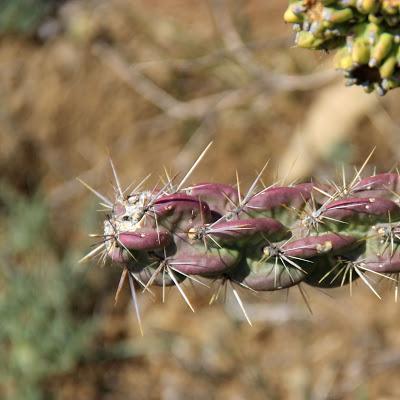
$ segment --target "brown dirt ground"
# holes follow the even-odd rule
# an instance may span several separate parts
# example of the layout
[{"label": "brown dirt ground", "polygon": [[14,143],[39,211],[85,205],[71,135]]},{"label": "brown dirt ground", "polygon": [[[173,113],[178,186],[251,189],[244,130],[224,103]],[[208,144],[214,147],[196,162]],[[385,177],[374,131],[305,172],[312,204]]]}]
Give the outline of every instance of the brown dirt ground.
[{"label": "brown dirt ground", "polygon": [[[0,169],[5,178],[25,194],[41,189],[50,204],[57,242],[66,249],[87,247],[90,243],[77,223],[87,209],[91,197],[73,180],[79,175],[104,192],[110,192],[107,157],[110,152],[125,184],[150,172],[161,173],[164,165],[175,169],[180,149],[185,148],[193,160],[211,137],[214,141],[213,148],[193,177],[193,181],[206,179],[232,182],[237,168],[245,186],[269,157],[272,161],[264,180],[271,181],[287,144],[306,117],[318,90],[253,96],[246,104],[218,113],[210,135],[208,131],[196,133],[197,120],[177,121],[164,115],[159,109],[137,93],[93,54],[92,47],[99,40],[105,40],[128,60],[138,62],[165,59],[181,60],[208,54],[222,45],[206,2],[187,0],[110,0],[95,7],[95,2],[76,2],[63,17],[66,33],[44,44],[8,37],[0,40]],[[117,307],[113,307],[113,289],[118,283],[117,270],[93,268],[88,278],[104,288],[104,298],[96,300],[102,320],[101,334],[95,346],[115,350],[109,358],[84,362],[70,373],[50,378],[45,388],[59,400],[118,399],[383,399],[400,399],[400,386],[396,384],[400,373],[399,305],[393,302],[393,292],[387,288],[385,299],[380,301],[360,285],[350,299],[347,289],[334,291],[331,296],[308,289],[314,315],[309,314],[298,293],[293,290],[287,302],[284,295],[245,296],[255,321],[253,328],[248,326],[231,303],[209,307],[204,292],[191,293],[198,312],[191,314],[176,292],[169,293],[167,304],[153,303],[143,295],[142,303],[146,335],[140,338],[126,292]],[[381,169],[393,166],[397,161],[398,93],[390,93],[370,116],[358,115],[356,127],[332,152],[331,158],[321,160],[315,166],[315,175],[332,175],[332,162],[337,155],[346,163],[360,164],[375,144],[377,149],[372,162]],[[222,57],[205,67],[195,64],[184,67],[163,62],[146,65],[144,70],[157,84],[183,102],[228,88],[244,86],[251,80],[238,66]],[[289,35],[289,28],[279,20],[285,1],[230,1],[237,27],[248,42],[264,42]],[[261,66],[289,73],[309,73],[329,64],[329,57],[281,47],[253,50]],[[200,145],[186,146],[188,139],[201,135],[207,136]]]}]

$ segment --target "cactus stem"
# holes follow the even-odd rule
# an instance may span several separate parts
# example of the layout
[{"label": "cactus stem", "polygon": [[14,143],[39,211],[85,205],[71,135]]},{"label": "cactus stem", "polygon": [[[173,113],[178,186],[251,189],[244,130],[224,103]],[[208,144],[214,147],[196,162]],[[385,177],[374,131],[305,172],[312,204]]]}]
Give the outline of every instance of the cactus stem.
[{"label": "cactus stem", "polygon": [[236,172],[236,187],[226,184],[205,182],[186,188],[182,187],[206,151],[194,163],[179,185],[174,185],[175,178],[165,171],[166,181],[149,191],[138,192],[141,182],[128,197],[123,190],[111,161],[115,182],[115,203],[110,206],[106,197],[86,185],[111,211],[103,223],[103,234],[90,234],[96,240],[101,240],[79,262],[98,257],[104,263],[108,259],[122,267],[122,272],[115,295],[115,304],[128,277],[132,301],[142,334],[138,302],[134,289],[141,286],[153,296],[150,285],[162,286],[162,299],[164,303],[166,286],[175,286],[189,308],[194,310],[181,282],[187,279],[190,284],[196,283],[207,287],[202,278],[218,281],[218,287],[214,287],[210,303],[217,301],[223,291],[234,297],[247,321],[251,322],[239,294],[239,286],[256,292],[278,290],[297,285],[308,309],[312,311],[303,288],[299,286],[301,282],[317,287],[332,288],[349,284],[351,295],[353,290],[353,280],[359,279],[380,299],[373,277],[385,277],[395,283],[395,302],[398,298],[400,263],[400,173],[389,172],[361,178],[374,150],[372,150],[360,168],[355,170],[355,174],[348,177],[342,167],[339,184],[329,181],[325,183],[306,182],[284,186],[272,185],[266,188],[261,177],[268,163],[262,168],[244,196],[241,193],[239,176]]}]

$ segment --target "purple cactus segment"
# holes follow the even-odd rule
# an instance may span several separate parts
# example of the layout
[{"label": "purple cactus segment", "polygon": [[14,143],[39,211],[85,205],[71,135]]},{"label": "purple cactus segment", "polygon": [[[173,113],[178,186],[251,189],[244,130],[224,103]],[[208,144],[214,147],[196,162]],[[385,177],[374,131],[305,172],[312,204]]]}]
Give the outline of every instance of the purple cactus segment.
[{"label": "purple cactus segment", "polygon": [[382,220],[385,221],[391,218],[394,222],[400,218],[400,207],[395,203],[393,201],[381,198],[370,197],[368,198],[351,198],[335,201],[327,205],[323,213],[323,217],[331,218],[335,220],[344,221],[348,220],[356,216],[364,215],[366,216],[375,217],[374,220],[378,221]]},{"label": "purple cactus segment", "polygon": [[174,202],[190,202],[199,203],[199,199],[193,196],[190,196],[186,194],[182,193],[177,193],[173,194],[163,195],[154,201],[154,205],[157,205]]},{"label": "purple cactus segment", "polygon": [[169,263],[173,269],[187,275],[196,275],[210,277],[219,276],[236,266],[240,259],[240,253],[235,250],[223,248],[211,248],[205,249],[201,247],[189,246],[184,246],[184,248],[179,250],[175,256],[169,258]]},{"label": "purple cactus segment", "polygon": [[360,243],[356,237],[334,233],[329,233],[316,236],[310,236],[290,242],[281,247],[283,252],[287,257],[294,257],[304,259],[308,259],[319,256],[327,253],[338,254],[360,245]]},{"label": "purple cactus segment", "polygon": [[172,231],[176,230],[178,224],[181,231],[186,231],[196,224],[202,224],[211,222],[211,213],[207,204],[191,196],[188,196],[184,194],[177,194],[173,195],[165,196],[156,201],[152,209],[157,223]]},{"label": "purple cactus segment", "polygon": [[123,232],[119,233],[118,237],[118,241],[121,245],[121,246],[131,250],[141,250],[145,251],[158,249],[167,246],[172,240],[172,235],[169,231],[162,228],[155,229],[153,228],[140,228],[133,232]]},{"label": "purple cactus segment", "polygon": [[197,215],[198,214],[202,213],[205,219],[210,217],[210,209],[206,203],[194,197],[179,193],[177,194],[164,196],[160,198],[155,201],[153,207],[153,211],[160,217],[169,216],[176,212],[179,214],[189,214],[193,213]]},{"label": "purple cactus segment", "polygon": [[266,218],[260,218],[246,219],[226,221],[222,220],[211,225],[207,231],[209,235],[219,243],[228,245],[231,244],[241,245],[246,243],[251,240],[252,241],[268,240],[272,242],[280,241],[289,238],[291,234],[289,230],[285,226],[275,219],[264,217]]},{"label": "purple cactus segment", "polygon": [[400,200],[400,176],[396,173],[385,173],[363,179],[359,182],[358,182],[353,191],[353,195],[356,197],[378,197],[392,200],[399,204]]},{"label": "purple cactus segment", "polygon": [[400,189],[400,175],[396,173],[384,173],[362,179],[355,185],[354,189],[354,193],[360,192],[371,191],[380,191],[384,190],[398,193]]},{"label": "purple cactus segment", "polygon": [[361,263],[366,266],[364,267],[368,270],[379,273],[385,274],[400,273],[400,256],[397,252],[393,254],[371,256],[366,258],[362,258]]},{"label": "purple cactus segment", "polygon": [[304,183],[300,183],[293,186],[294,188],[308,192],[310,194],[314,191],[315,187],[315,184],[312,182],[302,182]]},{"label": "purple cactus segment", "polygon": [[300,208],[311,198],[309,188],[283,187],[273,187],[264,190],[252,197],[246,205],[245,209],[250,212],[254,211],[259,212],[271,211],[287,207]]},{"label": "purple cactus segment", "polygon": [[190,187],[185,189],[185,193],[202,201],[206,202],[209,206],[211,211],[219,216],[223,215],[235,205],[239,203],[238,190],[229,185],[214,183],[202,183]]}]

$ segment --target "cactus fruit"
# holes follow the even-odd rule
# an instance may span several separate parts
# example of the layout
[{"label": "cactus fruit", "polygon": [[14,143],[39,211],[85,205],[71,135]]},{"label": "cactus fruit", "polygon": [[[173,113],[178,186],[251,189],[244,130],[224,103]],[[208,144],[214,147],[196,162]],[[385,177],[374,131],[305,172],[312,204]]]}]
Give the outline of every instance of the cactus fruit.
[{"label": "cactus fruit", "polygon": [[[211,183],[183,186],[189,174],[178,185],[169,177],[164,185],[149,191],[141,189],[142,183],[130,191],[123,191],[112,163],[116,184],[116,198],[112,201],[89,187],[100,199],[108,214],[104,222],[104,232],[98,236],[102,242],[83,259],[99,256],[104,261],[108,258],[121,267],[123,272],[117,292],[117,298],[125,280],[129,279],[136,312],[141,322],[134,287],[142,287],[146,292],[152,286],[162,286],[164,295],[165,286],[176,286],[191,309],[193,308],[182,286],[185,280],[202,283],[216,281],[230,285],[247,319],[247,315],[235,286],[255,291],[273,291],[291,287],[302,283],[323,288],[331,288],[353,283],[357,279],[364,283],[379,297],[373,283],[373,277],[384,277],[395,282],[397,296],[400,268],[400,174],[387,173],[361,178],[362,168],[349,184],[328,184],[308,183],[285,186],[274,185],[259,189],[261,172],[244,196],[240,192],[239,181],[236,188],[225,184]],[[218,297],[218,289],[211,300]]]},{"label": "cactus fruit", "polygon": [[325,50],[336,49],[335,64],[336,68],[343,70],[347,85],[361,85],[367,93],[375,90],[380,96],[400,85],[400,0],[292,0],[284,15],[284,20],[292,24],[296,33],[296,44],[300,47]]}]

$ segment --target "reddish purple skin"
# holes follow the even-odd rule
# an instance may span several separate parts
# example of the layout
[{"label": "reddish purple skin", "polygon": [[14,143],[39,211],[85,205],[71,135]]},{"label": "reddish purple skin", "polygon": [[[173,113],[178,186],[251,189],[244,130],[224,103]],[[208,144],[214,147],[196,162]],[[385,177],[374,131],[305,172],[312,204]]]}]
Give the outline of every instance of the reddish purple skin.
[{"label": "reddish purple skin", "polygon": [[153,209],[160,217],[165,216],[169,216],[175,212],[182,213],[202,211],[205,217],[209,216],[210,209],[207,204],[192,196],[180,193],[169,195],[161,197],[154,202]]},{"label": "reddish purple skin", "polygon": [[361,180],[355,185],[354,190],[355,193],[358,192],[374,190],[384,190],[397,191],[400,178],[399,174],[393,173],[383,173],[377,175],[365,178]]},{"label": "reddish purple skin", "polygon": [[170,258],[169,262],[172,267],[178,271],[188,275],[198,275],[208,277],[219,275],[227,271],[233,267],[238,263],[240,257],[230,254],[223,250],[218,254],[217,249],[213,249],[215,253],[206,253],[200,250],[187,249],[187,251],[178,252],[175,256]]},{"label": "reddish purple skin", "polygon": [[257,235],[261,235],[266,239],[273,241],[279,241],[287,238],[290,233],[286,227],[277,220],[270,218],[256,218],[252,219],[246,219],[226,221],[222,221],[214,225],[210,230],[212,237],[223,242],[235,243],[239,240],[246,239],[250,239]]},{"label": "reddish purple skin", "polygon": [[303,258],[307,259],[318,256],[325,253],[318,248],[323,245],[327,242],[331,242],[332,246],[331,250],[326,251],[333,254],[339,254],[344,251],[357,245],[357,238],[336,233],[329,233],[316,236],[311,236],[307,237],[287,243],[282,249],[286,256]]},{"label": "reddish purple skin", "polygon": [[366,263],[366,268],[376,272],[383,273],[400,273],[400,256],[398,253],[394,253],[392,257],[388,256],[382,256],[370,257],[362,262]]},{"label": "reddish purple skin", "polygon": [[211,220],[211,213],[207,204],[191,196],[183,194],[175,194],[173,195],[163,196],[155,202],[153,208],[152,208],[156,215],[159,223],[167,225],[169,230],[174,230],[177,224],[181,224],[181,230],[188,230],[196,223],[209,223]]},{"label": "reddish purple skin", "polygon": [[387,218],[389,214],[391,217],[396,218],[400,215],[400,207],[392,201],[390,200],[379,198],[349,198],[331,202],[326,208],[322,215],[339,220],[344,220],[349,219],[357,215],[362,214],[373,216],[381,216]]},{"label": "reddish purple skin", "polygon": [[164,195],[160,197],[156,200],[154,201],[154,205],[161,204],[172,202],[192,202],[199,203],[199,199],[196,198],[183,193],[176,193],[174,194]]},{"label": "reddish purple skin", "polygon": [[158,231],[153,228],[141,228],[134,232],[123,232],[118,235],[118,240],[122,246],[127,248],[131,250],[139,250],[147,251],[162,248],[168,245],[172,240],[172,235],[169,231],[159,228]]},{"label": "reddish purple skin", "polygon": [[261,192],[251,198],[247,204],[246,209],[253,211],[268,211],[286,206],[299,207],[304,204],[310,199],[311,195],[309,191],[303,188],[289,187],[272,187]]},{"label": "reddish purple skin", "polygon": [[295,188],[304,191],[308,192],[310,194],[314,191],[315,185],[313,182],[303,182],[305,183],[300,183],[293,186]]},{"label": "reddish purple skin", "polygon": [[237,190],[229,185],[214,183],[202,183],[189,187],[191,188],[186,189],[187,194],[203,201],[207,203],[212,211],[222,215],[226,213],[228,209],[232,208],[231,204],[228,199],[230,199],[234,204],[238,204],[239,200]]}]

